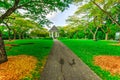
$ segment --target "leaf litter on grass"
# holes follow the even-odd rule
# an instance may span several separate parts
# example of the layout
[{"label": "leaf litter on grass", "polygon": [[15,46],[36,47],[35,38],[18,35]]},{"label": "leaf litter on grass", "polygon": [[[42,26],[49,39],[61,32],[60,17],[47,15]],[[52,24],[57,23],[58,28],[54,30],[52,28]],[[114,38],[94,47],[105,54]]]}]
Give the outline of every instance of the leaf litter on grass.
[{"label": "leaf litter on grass", "polygon": [[105,56],[101,55],[100,56],[96,56],[94,57],[94,61],[95,65],[97,65],[101,67],[103,69],[108,71],[113,75],[117,75],[115,74],[120,75],[120,56],[111,56],[103,55]]},{"label": "leaf litter on grass", "polygon": [[36,58],[32,56],[23,55],[19,55],[17,56],[12,56],[8,57],[8,61],[4,63],[0,64],[0,80],[19,80],[25,77],[26,76],[30,75],[30,72],[34,70],[36,67],[37,62],[38,62]]},{"label": "leaf litter on grass", "polygon": [[109,45],[116,46],[120,46],[120,43],[113,43],[115,44],[111,44]]}]

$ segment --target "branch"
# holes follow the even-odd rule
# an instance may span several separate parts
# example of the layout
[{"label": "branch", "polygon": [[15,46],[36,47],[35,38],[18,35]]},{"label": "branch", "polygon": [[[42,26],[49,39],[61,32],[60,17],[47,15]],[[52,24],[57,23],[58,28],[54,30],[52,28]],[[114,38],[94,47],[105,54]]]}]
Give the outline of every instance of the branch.
[{"label": "branch", "polygon": [[103,12],[115,23],[120,27],[120,24],[109,14],[111,13],[109,13],[100,7],[96,2],[91,0],[93,3],[94,4]]},{"label": "branch", "polygon": [[105,33],[105,31],[101,26],[101,30]]},{"label": "branch", "polygon": [[96,21],[97,17],[96,15],[94,18],[94,24],[96,28],[97,26]]},{"label": "branch", "polygon": [[98,26],[95,31],[95,35],[96,34],[99,28]]},{"label": "branch", "polygon": [[94,34],[92,30],[91,29],[87,27],[89,31],[90,31],[92,35]]},{"label": "branch", "polygon": [[7,23],[3,21],[3,22],[10,31],[11,29]]},{"label": "branch", "polygon": [[15,0],[14,5],[10,8],[1,16],[0,17],[0,23],[7,17],[11,15],[17,8],[18,4],[19,4],[20,0]]}]

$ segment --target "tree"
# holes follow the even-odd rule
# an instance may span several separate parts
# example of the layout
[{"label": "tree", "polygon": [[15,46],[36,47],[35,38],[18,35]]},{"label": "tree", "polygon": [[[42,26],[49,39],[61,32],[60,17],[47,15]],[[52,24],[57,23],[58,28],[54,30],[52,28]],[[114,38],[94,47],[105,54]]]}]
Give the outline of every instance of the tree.
[{"label": "tree", "polygon": [[[119,4],[119,0],[111,0],[113,1],[109,0],[105,1],[103,0],[99,1],[101,0],[95,1],[97,0],[91,0],[91,2],[95,5],[103,12],[110,18],[112,22],[116,23],[116,26],[117,24],[120,28],[120,24],[119,21],[117,21],[116,17],[113,17],[115,16],[111,14],[111,11],[110,13],[108,9],[112,10],[111,9],[111,7],[114,7],[114,5],[118,5]],[[103,8],[100,6],[101,4],[103,7]],[[98,1],[99,3],[100,4],[97,3]],[[118,10],[117,9],[117,11],[118,11]]]},{"label": "tree", "polygon": [[[85,15],[86,13],[85,18],[89,20],[90,18],[90,21],[93,17],[97,17],[97,19],[94,19],[94,26],[99,27],[97,28],[96,28],[95,32],[99,29],[103,30],[102,31],[105,35],[105,40],[109,39],[108,38],[108,37],[110,30],[110,24],[108,27],[108,23],[106,26],[106,23],[109,19],[113,22],[109,24],[117,23],[115,24],[119,25],[118,21],[116,21],[118,18],[118,14],[120,13],[118,13],[120,9],[117,1],[114,2],[114,0],[113,1],[109,0],[88,0],[88,1],[83,4],[83,5],[79,7],[75,14],[80,15],[81,13],[85,13]],[[78,2],[80,2],[85,0],[74,0]],[[90,32],[92,32],[91,30]],[[95,37],[95,34],[94,35]]]},{"label": "tree", "polygon": [[[4,19],[5,19],[18,9],[23,8],[21,9],[27,10],[27,16],[28,16],[34,19],[38,19],[41,23],[41,24],[45,22],[44,21],[46,22],[46,15],[50,12],[51,12],[59,10],[63,11],[67,6],[68,8],[68,4],[70,4],[72,0],[1,0],[0,3],[1,4],[0,7],[1,8],[5,10],[5,14],[4,12],[0,17],[0,23],[4,21]],[[2,36],[0,33],[0,53],[1,51],[0,56],[0,63],[7,61],[6,55],[4,47],[4,44],[2,40]]]},{"label": "tree", "polygon": [[78,16],[74,15],[73,16],[69,16],[67,20],[65,21],[69,23],[70,26],[71,24],[73,28],[74,27],[79,26],[82,22],[82,21]]},{"label": "tree", "polygon": [[2,39],[2,34],[0,30],[0,63],[7,61],[7,57],[5,49],[4,43]]},{"label": "tree", "polygon": [[[112,14],[113,10],[117,12],[114,13],[118,14],[120,10],[119,8],[118,10],[119,7],[118,6],[120,5],[120,1],[118,0],[88,0],[85,4],[91,3],[89,4],[94,5],[100,10],[107,16],[108,16],[111,21],[117,25],[118,25],[119,28],[120,26],[120,24],[117,18],[118,18],[118,16],[118,15],[113,14],[115,15]],[[85,0],[74,0],[75,3],[79,3]],[[117,17],[115,17],[116,15]]]},{"label": "tree", "polygon": [[[37,27],[41,26],[39,25],[35,25],[38,24],[29,20],[25,20],[24,18],[18,17],[17,19],[16,17],[14,21],[11,21],[14,23],[10,23],[13,25],[12,31],[13,29],[14,35],[14,40],[16,36],[16,33],[19,37],[19,39],[24,39],[24,36],[26,33],[27,32],[31,29]],[[23,25],[23,23],[24,23],[24,24]]]},{"label": "tree", "polygon": [[32,29],[30,33],[30,37],[35,38],[37,38],[48,37],[49,33],[47,29],[40,27],[42,28],[37,28],[37,27],[33,29]]}]

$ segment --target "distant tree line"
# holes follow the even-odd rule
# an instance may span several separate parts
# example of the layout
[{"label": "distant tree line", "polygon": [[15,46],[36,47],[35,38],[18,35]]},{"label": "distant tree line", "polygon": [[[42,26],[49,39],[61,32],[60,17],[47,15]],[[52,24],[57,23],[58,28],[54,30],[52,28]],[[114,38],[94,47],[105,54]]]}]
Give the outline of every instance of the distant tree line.
[{"label": "distant tree line", "polygon": [[[116,31],[119,31],[119,28],[118,28],[115,24],[111,25],[108,27],[110,28],[108,32],[110,33],[108,35],[105,35],[105,34],[101,28],[98,29],[96,33],[95,37],[94,37],[92,32],[90,32],[90,30],[93,31],[94,33],[95,29],[96,28],[92,27],[89,29],[91,30],[87,29],[82,25],[78,25],[80,26],[75,27],[71,25],[69,25],[62,27],[64,26],[60,27],[59,28],[60,38],[76,39],[86,39],[101,40],[111,40],[109,39],[114,40],[115,39],[115,35]],[[90,26],[92,26],[91,24]],[[107,39],[106,37],[107,36]]]},{"label": "distant tree line", "polygon": [[0,30],[1,30],[3,35],[2,38],[6,40],[24,39],[29,38],[34,38],[39,37],[37,38],[44,37],[48,37],[48,30],[43,27],[37,23],[31,20],[26,19],[23,17],[17,14],[12,14],[12,15],[7,18],[9,19],[4,20],[4,21],[1,25]]}]

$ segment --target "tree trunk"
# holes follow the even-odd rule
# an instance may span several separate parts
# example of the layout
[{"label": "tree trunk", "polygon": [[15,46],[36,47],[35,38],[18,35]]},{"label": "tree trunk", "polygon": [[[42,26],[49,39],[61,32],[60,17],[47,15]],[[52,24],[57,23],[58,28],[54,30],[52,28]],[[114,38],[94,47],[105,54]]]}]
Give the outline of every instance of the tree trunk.
[{"label": "tree trunk", "polygon": [[19,39],[21,39],[21,34],[19,34]]},{"label": "tree trunk", "polygon": [[25,39],[27,39],[27,33],[25,36]]},{"label": "tree trunk", "polygon": [[96,40],[96,35],[99,28],[97,27],[94,33],[93,34],[93,40]]},{"label": "tree trunk", "polygon": [[93,40],[96,40],[96,34],[93,34]]},{"label": "tree trunk", "polygon": [[105,40],[108,40],[108,32],[106,32],[105,35]]},{"label": "tree trunk", "polygon": [[[18,3],[19,5],[20,0],[15,0],[14,5],[10,8],[2,15],[0,17],[0,23],[4,21],[3,20],[9,16],[18,8],[19,8]],[[22,7],[22,6],[21,5],[21,7]]]},{"label": "tree trunk", "polygon": [[85,35],[85,39],[87,39],[87,35]]},{"label": "tree trunk", "polygon": [[3,22],[6,26],[8,29],[8,37],[9,41],[11,41],[10,34],[11,29],[7,23],[8,22]]},{"label": "tree trunk", "polygon": [[14,40],[16,40],[16,32],[17,31],[13,30],[14,34]]},{"label": "tree trunk", "polygon": [[16,40],[16,34],[14,32],[14,40]]},{"label": "tree trunk", "polygon": [[[7,55],[5,50],[4,41],[2,39],[2,33],[0,31],[0,63],[6,62],[8,59],[7,60]],[[10,8],[2,15],[0,17],[0,23],[4,21],[3,20],[12,14],[18,7],[17,7],[20,1],[21,0],[15,0],[14,5]]]},{"label": "tree trunk", "polygon": [[9,41],[11,41],[10,34],[10,29],[8,32],[8,37]]},{"label": "tree trunk", "polygon": [[22,39],[26,38],[24,37],[24,33],[22,33]]},{"label": "tree trunk", "polygon": [[7,60],[7,55],[5,50],[4,41],[2,39],[2,33],[0,31],[0,63],[6,62],[8,59]]}]

